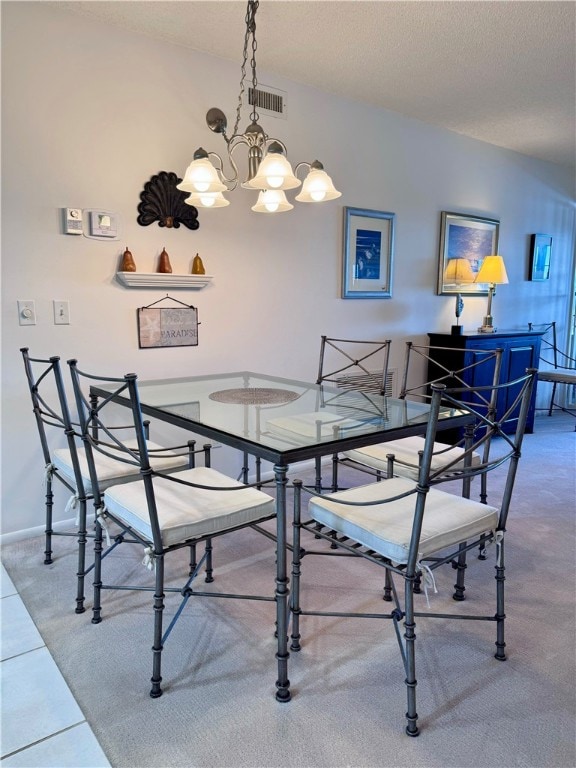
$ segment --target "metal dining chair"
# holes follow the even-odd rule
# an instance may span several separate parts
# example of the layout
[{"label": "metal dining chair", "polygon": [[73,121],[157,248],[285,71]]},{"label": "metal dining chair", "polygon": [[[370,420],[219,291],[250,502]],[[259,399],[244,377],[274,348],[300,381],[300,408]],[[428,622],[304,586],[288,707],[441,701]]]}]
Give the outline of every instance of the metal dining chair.
[{"label": "metal dining chair", "polygon": [[[498,348],[460,350],[423,345],[408,341],[406,345],[403,371],[399,399],[430,402],[432,382],[441,383],[449,387],[462,387],[462,401],[473,403],[480,414],[490,417],[496,413],[498,391],[494,386],[500,381],[502,350]],[[374,474],[378,479],[389,475],[391,458],[395,474],[415,479],[419,472],[419,464],[426,439],[421,436],[412,436],[344,452],[338,461],[343,464]],[[465,435],[448,446],[446,437],[439,430],[432,457],[432,466],[440,466],[448,461],[461,461],[465,455]],[[480,499],[486,501],[486,475],[482,475]],[[490,388],[485,391],[472,387],[470,381],[476,384],[490,384]],[[471,458],[473,463],[480,463],[481,457],[476,451]],[[339,485],[336,477],[332,483],[335,490]],[[484,450],[488,451],[489,443],[485,443]],[[476,428],[483,428],[479,422]],[[425,366],[424,377],[421,371]],[[464,363],[455,363],[461,359]]]},{"label": "metal dining chair", "polygon": [[[291,651],[300,651],[302,644],[301,630],[304,616],[329,616],[332,622],[341,617],[360,617],[392,621],[404,666],[407,694],[406,733],[412,737],[419,734],[416,700],[416,620],[427,618],[492,622],[496,628],[496,660],[506,660],[504,583],[506,527],[536,371],[531,368],[522,379],[494,386],[446,388],[443,384],[433,382],[428,424],[417,478],[396,475],[387,480],[323,495],[295,480],[291,605],[292,615]],[[342,553],[352,558],[360,558],[384,569],[392,581],[393,609],[389,612],[335,611],[332,603],[321,610],[306,610],[308,594],[303,576],[303,562],[309,555],[322,554],[321,562],[339,563]],[[495,589],[496,593],[495,609],[478,613],[457,614],[418,606],[415,597],[415,585],[419,577],[423,578],[426,591],[435,587],[435,572],[443,566],[457,566],[464,546],[466,551],[480,545],[494,544]],[[462,456],[450,459],[440,466],[433,462],[440,410],[448,406],[467,412],[471,420],[483,426]],[[491,505],[441,490],[442,484],[457,478],[464,482],[497,470],[503,475],[503,490]],[[471,395],[486,393],[493,389],[510,395],[507,417],[518,412],[516,432],[511,436],[503,431],[502,422],[477,409]],[[332,544],[336,532],[339,551],[313,550],[308,543],[319,536]],[[354,581],[352,589],[365,606],[369,596],[363,588],[366,574],[363,570],[362,582]],[[474,453],[485,457],[484,446],[489,443],[489,455],[479,463],[473,461]],[[309,496],[306,516],[302,519],[302,496]],[[314,594],[317,603],[319,590],[315,584]],[[352,568],[347,558],[347,573]],[[403,589],[395,587],[399,580]]]},{"label": "metal dining chair", "polygon": [[[84,584],[86,575],[92,570],[92,565],[86,567],[86,552],[87,538],[94,536],[87,531],[87,502],[94,498],[86,454],[78,439],[79,427],[78,420],[72,418],[61,370],[59,357],[41,358],[30,357],[29,348],[23,347],[21,351],[44,463],[45,501],[45,540],[44,563],[48,565],[53,562],[53,536],[75,537],[77,541],[76,613],[84,612]],[[100,460],[98,469],[102,489],[114,484],[133,481],[138,474],[133,467],[119,460],[119,456],[113,454]],[[76,513],[74,530],[59,530],[54,527],[53,516],[55,480],[71,493],[65,509],[71,514]],[[188,465],[190,452],[194,449],[193,440],[181,447],[183,454],[176,457],[162,458],[162,446],[148,441],[150,450],[156,452],[157,460],[167,472]],[[121,435],[123,427],[117,425],[116,429]],[[148,435],[148,421],[144,427]]]},{"label": "metal dining chair", "polygon": [[[196,562],[196,545],[273,518],[276,512],[275,499],[254,486],[245,485],[208,466],[196,466],[169,474],[157,466],[147,443],[136,375],[130,374],[120,378],[103,377],[80,370],[75,359],[69,362],[80,425],[80,434],[84,445],[97,512],[94,545],[94,595],[92,624],[102,622],[102,597],[106,590],[153,591],[153,627],[151,697],[156,698],[162,695],[161,659],[164,646],[185,605],[193,595],[275,601],[275,595],[220,594],[196,589],[195,581],[208,557],[208,551]],[[112,583],[103,580],[105,558],[121,544],[137,545],[141,549],[144,564],[153,572],[152,588],[140,584]],[[118,455],[138,480],[120,485],[108,486],[101,484],[100,459]],[[165,559],[184,548],[191,550],[190,566],[180,587],[165,586]],[[130,408],[133,443],[119,442],[110,426],[114,423],[114,409],[119,399],[127,400]],[[179,595],[180,602],[167,629],[163,628],[165,593]],[[90,395],[90,387],[95,384],[110,387],[110,395],[95,402]]]},{"label": "metal dining chair", "polygon": [[540,324],[528,323],[529,330],[542,331],[540,359],[538,370],[538,381],[551,383],[552,387],[548,409],[548,416],[552,416],[554,407],[576,417],[576,409],[559,404],[556,399],[557,385],[564,385],[572,388],[573,400],[576,399],[576,359],[558,348],[556,321]]},{"label": "metal dining chair", "polygon": [[[352,391],[366,394],[365,412],[377,419],[383,415],[380,407],[369,395],[384,396],[389,388],[388,371],[391,340],[355,340],[335,338],[322,335],[321,340],[318,372],[316,382],[319,386],[317,409],[313,412],[267,420],[266,427],[272,434],[287,441],[328,437],[335,432],[351,432],[359,425],[355,417],[363,402],[356,397],[350,398],[346,393]],[[318,457],[315,461],[316,485],[317,491],[322,489],[322,461]],[[336,475],[335,464],[337,457],[333,456],[333,488]]]}]

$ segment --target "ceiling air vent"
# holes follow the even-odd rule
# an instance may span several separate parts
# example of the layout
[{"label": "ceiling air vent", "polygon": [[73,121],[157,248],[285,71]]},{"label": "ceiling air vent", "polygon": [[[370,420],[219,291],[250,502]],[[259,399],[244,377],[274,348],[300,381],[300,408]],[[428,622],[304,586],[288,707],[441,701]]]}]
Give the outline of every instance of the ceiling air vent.
[{"label": "ceiling air vent", "polygon": [[259,113],[282,119],[287,119],[287,92],[263,85],[255,89],[249,86],[247,94],[248,102],[249,107],[255,106]]}]

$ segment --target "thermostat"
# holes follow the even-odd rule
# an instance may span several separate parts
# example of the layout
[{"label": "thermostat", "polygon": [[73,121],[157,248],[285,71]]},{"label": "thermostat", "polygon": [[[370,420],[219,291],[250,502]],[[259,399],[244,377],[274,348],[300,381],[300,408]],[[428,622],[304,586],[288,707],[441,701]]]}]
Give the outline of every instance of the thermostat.
[{"label": "thermostat", "polygon": [[82,209],[74,208],[62,208],[63,220],[63,230],[65,234],[76,234],[81,235],[83,232],[83,214]]}]

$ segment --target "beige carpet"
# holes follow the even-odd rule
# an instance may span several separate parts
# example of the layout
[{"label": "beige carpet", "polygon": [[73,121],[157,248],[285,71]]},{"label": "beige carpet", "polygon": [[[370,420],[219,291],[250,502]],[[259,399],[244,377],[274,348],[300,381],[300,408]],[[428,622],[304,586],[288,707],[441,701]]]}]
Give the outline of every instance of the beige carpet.
[{"label": "beige carpet", "polygon": [[[1,558],[52,654],[113,766],[130,768],[171,766],[224,768],[291,767],[329,768],[474,767],[574,768],[576,764],[575,434],[571,416],[538,417],[535,434],[526,436],[507,538],[507,663],[494,660],[494,624],[420,619],[417,628],[418,710],[422,735],[413,740],[404,735],[405,690],[403,670],[391,622],[307,617],[302,622],[303,650],[289,659],[293,701],[281,705],[274,700],[275,669],[274,604],[198,598],[190,601],[164,649],[164,696],[152,701],[148,695],[151,668],[151,607],[148,593],[106,592],[102,624],[90,624],[91,613],[73,614],[75,557],[72,540],[56,538],[54,565],[42,566],[43,541],[32,539],[4,547]],[[382,572],[360,561],[306,558],[303,564],[306,607],[381,609]],[[216,543],[217,587],[259,592],[267,582],[273,591],[274,555],[269,540],[248,530]],[[492,565],[473,559],[467,573],[468,607],[491,606],[478,589],[492,578]],[[141,555],[124,546],[124,554],[114,554],[108,567],[145,582],[150,574],[140,565]],[[450,598],[454,572],[446,569],[437,578],[440,593],[432,598],[434,611],[461,610]],[[184,556],[168,568],[171,576],[185,570]],[[174,597],[167,597],[167,615],[174,612]],[[490,486],[495,494],[498,478]]]}]

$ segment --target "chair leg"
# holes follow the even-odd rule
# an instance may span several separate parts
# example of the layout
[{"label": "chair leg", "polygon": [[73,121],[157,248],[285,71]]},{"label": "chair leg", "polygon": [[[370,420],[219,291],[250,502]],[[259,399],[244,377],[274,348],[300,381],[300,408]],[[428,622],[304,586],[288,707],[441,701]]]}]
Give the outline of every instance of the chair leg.
[{"label": "chair leg", "polygon": [[212,539],[207,539],[205,542],[206,565],[205,566],[205,583],[211,583],[214,581],[213,574],[213,561],[212,556],[213,552]]},{"label": "chair leg", "polygon": [[164,603],[164,555],[154,557],[155,569],[154,617],[154,638],[152,650],[153,652],[153,669],[151,681],[152,685],[150,692],[151,698],[159,698],[162,694],[161,683],[162,679],[161,674],[161,656],[163,648],[162,641],[162,630]]},{"label": "chair leg", "polygon": [[557,384],[557,382],[553,382],[552,392],[549,407],[548,416],[552,416],[553,409],[554,405],[555,395]]},{"label": "chair leg", "polygon": [[195,570],[197,565],[196,550],[196,545],[192,543],[189,547],[189,576],[192,576]]},{"label": "chair leg", "polygon": [[495,658],[502,661],[506,660],[505,646],[506,647],[504,631],[505,617],[504,590],[505,575],[504,558],[504,541],[497,542],[497,561],[495,569],[496,571],[496,621],[497,639],[495,644],[497,649],[495,654]]},{"label": "chair leg", "polygon": [[84,602],[84,584],[86,568],[86,546],[87,540],[86,517],[86,499],[79,499],[79,514],[78,537],[78,559],[77,582],[77,592],[75,613],[80,614],[85,611]]},{"label": "chair leg", "polygon": [[52,536],[53,532],[52,525],[53,496],[52,487],[52,483],[49,474],[46,479],[45,513],[45,555],[44,564],[52,564]]},{"label": "chair leg", "polygon": [[101,578],[102,560],[102,536],[103,534],[102,527],[96,518],[95,528],[94,547],[94,570],[93,593],[93,612],[92,623],[97,624],[101,622],[101,592],[102,582]]},{"label": "chair leg", "polygon": [[295,482],[294,493],[293,538],[292,563],[292,582],[290,594],[290,609],[292,616],[292,629],[290,650],[295,651],[301,651],[300,639],[299,622],[301,611],[299,602],[300,598],[301,552],[300,521],[301,523],[301,489]]},{"label": "chair leg", "polygon": [[337,454],[333,454],[332,459],[332,478],[331,491],[334,493],[338,491],[338,467],[339,463]]},{"label": "chair leg", "polygon": [[405,634],[406,670],[407,704],[406,721],[407,719],[406,732],[408,736],[419,736],[419,729],[417,725],[418,716],[416,710],[416,689],[417,683],[415,669],[415,638],[414,595],[414,582],[415,576],[405,578]]},{"label": "chair leg", "polygon": [[315,490],[318,494],[322,492],[322,472],[321,461],[320,457],[315,457]]},{"label": "chair leg", "polygon": [[457,561],[452,563],[453,567],[457,570],[457,575],[456,582],[454,585],[454,590],[453,599],[456,601],[465,601],[465,587],[464,583],[465,577],[465,571],[467,567],[466,562],[466,557],[467,553],[464,549],[465,544],[460,544],[460,550]]},{"label": "chair leg", "polygon": [[383,593],[383,600],[388,602],[392,602],[392,580],[390,571],[387,568],[385,571],[385,583]]}]

